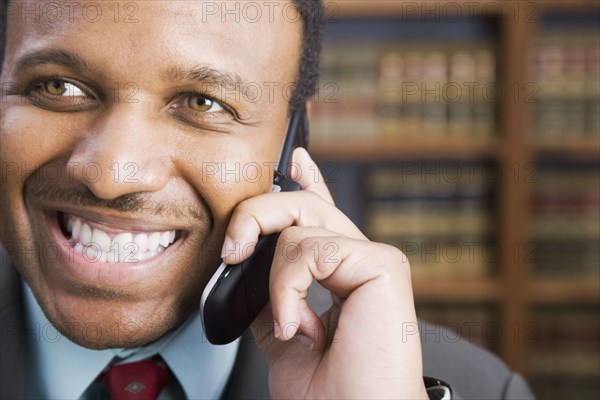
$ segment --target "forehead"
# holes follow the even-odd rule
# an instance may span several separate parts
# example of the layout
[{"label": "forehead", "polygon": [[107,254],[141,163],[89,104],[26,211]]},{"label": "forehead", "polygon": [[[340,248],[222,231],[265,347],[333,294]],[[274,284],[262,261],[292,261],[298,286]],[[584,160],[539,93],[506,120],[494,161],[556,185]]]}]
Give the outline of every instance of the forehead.
[{"label": "forehead", "polygon": [[301,19],[290,1],[263,2],[231,1],[143,1],[133,2],[51,1],[17,1],[10,2],[8,13],[8,24],[6,56],[6,64],[25,53],[48,47],[68,48],[83,53],[92,60],[103,61],[109,56],[111,69],[115,71],[130,71],[177,62],[211,64],[217,67],[224,65],[242,75],[259,75],[281,67],[291,59],[298,60],[301,37]]}]

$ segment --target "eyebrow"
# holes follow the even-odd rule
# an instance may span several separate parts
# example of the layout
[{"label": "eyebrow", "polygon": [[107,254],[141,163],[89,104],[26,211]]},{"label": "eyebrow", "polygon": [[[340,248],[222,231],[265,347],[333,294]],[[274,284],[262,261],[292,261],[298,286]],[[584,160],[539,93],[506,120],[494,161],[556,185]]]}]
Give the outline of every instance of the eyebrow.
[{"label": "eyebrow", "polygon": [[170,80],[175,82],[182,81],[196,81],[201,83],[223,88],[234,91],[242,92],[242,89],[248,86],[238,74],[227,72],[222,72],[208,66],[202,65],[197,65],[190,68],[172,67],[164,75]]},{"label": "eyebrow", "polygon": [[42,65],[54,64],[95,74],[99,71],[95,68],[82,57],[70,51],[59,49],[44,49],[35,52],[27,53],[16,61],[16,70],[19,71],[26,68],[30,68]]},{"label": "eyebrow", "polygon": [[[231,92],[235,92],[244,95],[248,95],[247,90],[251,85],[247,83],[237,74],[230,72],[223,72],[206,65],[197,65],[190,68],[184,68],[176,66],[167,69],[161,76],[173,82],[194,81],[198,83],[216,88],[226,89]],[[86,59],[71,51],[60,49],[45,49],[28,53],[19,58],[16,63],[16,67],[17,71],[27,68],[32,68],[38,66],[52,64],[66,67],[70,69],[77,70],[93,75],[100,75],[99,70],[86,60]]]}]

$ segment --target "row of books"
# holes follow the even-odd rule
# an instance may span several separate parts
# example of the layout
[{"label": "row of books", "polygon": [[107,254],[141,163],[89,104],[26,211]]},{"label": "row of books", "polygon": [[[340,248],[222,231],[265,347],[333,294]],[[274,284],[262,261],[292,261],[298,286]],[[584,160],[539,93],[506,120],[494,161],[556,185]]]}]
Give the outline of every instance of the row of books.
[{"label": "row of books", "polygon": [[599,240],[597,237],[588,239],[583,238],[563,239],[544,239],[538,238],[534,247],[534,253],[532,259],[535,263],[535,273],[537,277],[542,277],[551,279],[555,278],[579,280],[588,278],[593,279],[599,279],[600,252],[598,244]]},{"label": "row of books", "polygon": [[526,360],[532,386],[536,389],[536,395],[540,398],[563,398],[596,399],[600,391],[600,343],[598,339],[600,335],[600,311],[596,305],[586,306],[547,306],[534,309],[529,329],[531,335]]},{"label": "row of books", "polygon": [[536,176],[532,199],[532,227],[531,236],[535,246],[535,274],[541,277],[567,279],[600,279],[600,223],[600,180],[598,163],[587,163],[585,164],[553,165],[540,166]]},{"label": "row of books", "polygon": [[380,199],[402,197],[434,198],[447,196],[474,197],[482,197],[491,192],[500,175],[497,166],[489,163],[476,160],[467,161],[457,160],[407,160],[387,165],[380,165],[370,171],[365,182],[365,188],[371,197]]},{"label": "row of books", "polygon": [[[491,208],[493,182],[485,178],[490,166],[484,163],[447,161],[423,161],[419,168],[408,170],[404,164],[372,169],[365,177],[364,185],[367,195],[365,207],[365,220],[367,231],[373,240],[390,244],[402,250],[409,260],[414,279],[483,278],[492,273],[500,255],[493,239],[494,229]],[[449,165],[454,166],[452,175],[444,173]],[[467,170],[471,173],[458,172]]]},{"label": "row of books", "polygon": [[422,325],[420,327],[425,340],[444,341],[456,341],[459,337],[497,352],[501,340],[506,340],[505,335],[515,342],[519,341],[527,344],[526,364],[528,380],[538,398],[549,399],[575,398],[580,399],[596,399],[600,390],[600,322],[600,310],[594,306],[580,306],[568,305],[536,307],[532,311],[530,319],[522,323],[503,326],[498,323],[498,310],[487,304],[470,304],[416,303],[417,318],[439,326],[436,332]]},{"label": "row of books", "polygon": [[476,138],[480,139],[490,136],[494,132],[496,103],[499,93],[495,70],[496,62],[492,45],[485,42],[463,42],[452,45],[445,42],[402,44],[385,43],[379,46],[372,42],[358,42],[346,43],[337,41],[326,42],[322,58],[320,91],[315,103],[312,131],[315,141],[335,141],[340,139],[362,141],[375,139],[393,141],[399,138],[430,140],[446,136]]},{"label": "row of books", "polygon": [[552,30],[542,31],[531,50],[528,63],[529,75],[533,84],[530,89],[534,135],[539,142],[553,142],[566,139],[575,140],[589,138],[600,138],[600,41],[597,29],[569,29],[568,31],[560,30]]},{"label": "row of books", "polygon": [[[533,179],[531,237],[535,245],[532,279],[538,278],[565,281],[586,281],[597,282],[600,290],[600,181],[598,162],[541,162]],[[528,352],[525,358],[529,380],[538,398],[558,399],[563,398],[596,399],[600,393],[600,309],[595,305],[574,305],[537,306],[533,311],[529,329],[534,339],[527,345]]]}]

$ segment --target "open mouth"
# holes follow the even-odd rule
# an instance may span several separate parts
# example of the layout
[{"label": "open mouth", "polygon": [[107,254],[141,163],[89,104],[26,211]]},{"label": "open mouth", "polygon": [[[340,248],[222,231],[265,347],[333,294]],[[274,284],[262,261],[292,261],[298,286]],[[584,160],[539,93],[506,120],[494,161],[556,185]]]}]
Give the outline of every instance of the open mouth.
[{"label": "open mouth", "polygon": [[60,229],[75,253],[81,254],[88,260],[94,262],[117,263],[130,263],[143,261],[158,256],[180,239],[182,235],[181,230],[157,231],[126,231],[103,226],[90,220],[58,211],[57,216]]}]

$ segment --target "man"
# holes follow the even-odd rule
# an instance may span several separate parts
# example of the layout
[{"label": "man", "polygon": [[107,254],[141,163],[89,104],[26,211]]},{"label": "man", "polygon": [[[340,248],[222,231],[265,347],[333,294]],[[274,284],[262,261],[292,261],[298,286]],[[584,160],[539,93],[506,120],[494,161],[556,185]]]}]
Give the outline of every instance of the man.
[{"label": "man", "polygon": [[[1,397],[92,398],[106,394],[113,368],[153,360],[169,371],[163,388],[158,389],[162,398],[258,397],[268,394],[256,347],[268,361],[268,392],[275,398],[457,398],[460,392],[469,397],[529,397],[525,383],[494,358],[461,342],[451,347],[439,340],[424,340],[422,354],[412,296],[409,265],[403,254],[391,246],[370,242],[335,205],[310,156],[301,148],[294,153],[295,178],[304,190],[291,193],[271,193],[273,163],[277,161],[290,113],[307,101],[315,85],[319,47],[320,5],[314,1],[300,1],[251,3],[190,1],[115,2],[4,2],[2,85],[1,138],[2,185],[0,237],[6,253],[2,267],[2,334]],[[282,231],[270,275],[270,302],[253,324],[256,337],[222,347],[206,344],[198,320],[198,304],[202,290],[222,259],[232,265],[245,259],[258,236]],[[313,279],[333,294],[335,303],[319,318],[305,299]],[[145,396],[146,385],[134,380],[124,389]],[[245,175],[246,166],[261,166],[256,174]],[[426,372],[436,378],[423,380],[423,358]]]}]

